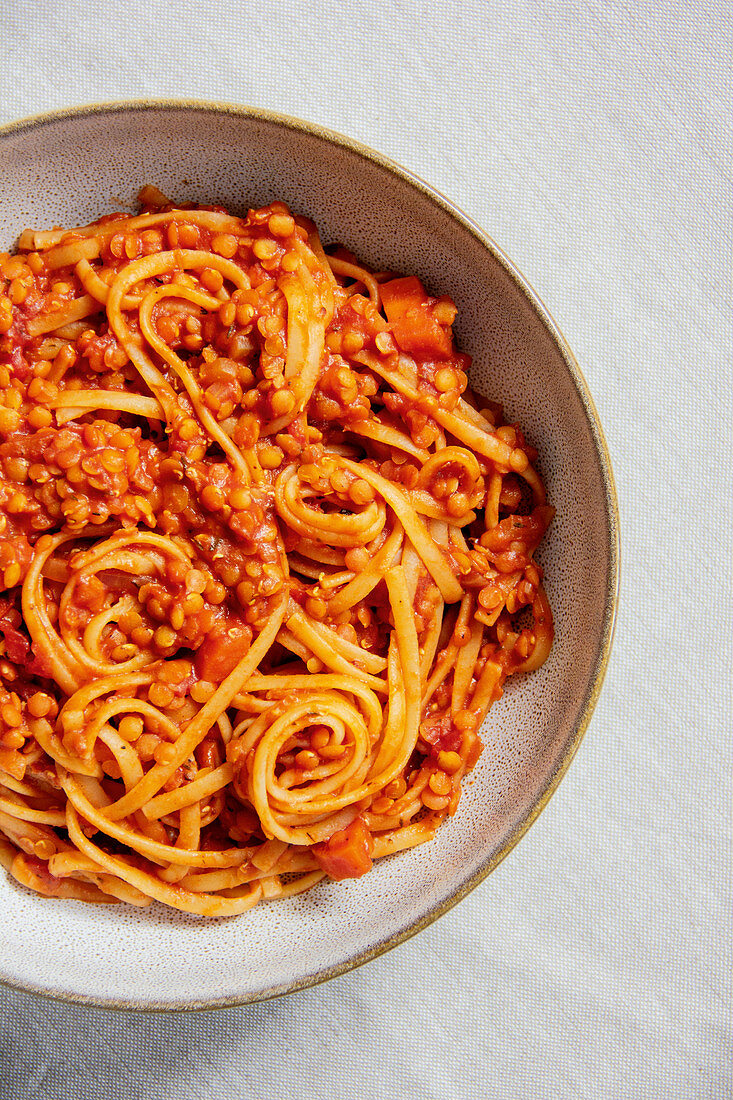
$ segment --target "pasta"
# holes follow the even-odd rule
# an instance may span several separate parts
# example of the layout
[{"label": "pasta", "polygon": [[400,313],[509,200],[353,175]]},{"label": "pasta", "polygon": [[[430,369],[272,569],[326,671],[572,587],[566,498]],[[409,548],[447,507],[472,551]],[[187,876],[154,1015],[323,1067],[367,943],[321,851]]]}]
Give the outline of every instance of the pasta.
[{"label": "pasta", "polygon": [[113,214],[81,228],[23,232],[17,252],[0,257],[0,862],[22,885],[48,896],[144,906],[153,901],[207,917],[240,914],[261,900],[301,893],[323,878],[359,877],[379,858],[425,842],[458,806],[462,780],[481,754],[480,725],[508,676],[535,669],[547,658],[553,638],[552,616],[534,553],[553,515],[534,465],[536,453],[497,403],[478,401],[467,387],[468,358],[453,345],[454,303],[429,294],[416,277],[370,271],[342,246],[325,251],[314,224],[277,201],[240,219],[217,207],[175,207],[154,186],[140,191],[140,215]]}]

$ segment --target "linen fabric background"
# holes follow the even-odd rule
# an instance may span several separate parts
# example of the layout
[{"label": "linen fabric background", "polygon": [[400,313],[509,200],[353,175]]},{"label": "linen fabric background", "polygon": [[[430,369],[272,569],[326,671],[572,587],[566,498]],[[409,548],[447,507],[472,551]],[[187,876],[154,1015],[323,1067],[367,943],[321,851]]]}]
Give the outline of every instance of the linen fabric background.
[{"label": "linen fabric background", "polygon": [[622,589],[614,651],[600,702],[575,762],[540,820],[498,869],[473,894],[422,934],[359,970],[276,1002],[200,1014],[144,1016],[58,1004],[10,990],[0,990],[0,1100],[251,1100],[439,1100],[545,1098],[720,1100],[731,1095],[730,955],[731,521],[731,16],[723,2],[422,0],[202,2],[139,0],[118,6],[94,0],[17,0],[0,11],[0,125],[44,110],[127,97],[167,96],[247,103],[312,120],[360,139],[421,175],[461,206],[501,244],[542,297],[575,351],[599,408],[615,466],[622,521]]}]

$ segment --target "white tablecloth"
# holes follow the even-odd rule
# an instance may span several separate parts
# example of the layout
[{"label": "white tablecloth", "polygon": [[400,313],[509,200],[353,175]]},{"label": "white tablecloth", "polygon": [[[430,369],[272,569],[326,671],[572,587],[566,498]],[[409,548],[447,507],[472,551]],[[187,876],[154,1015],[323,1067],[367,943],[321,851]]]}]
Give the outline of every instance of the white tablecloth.
[{"label": "white tablecloth", "polygon": [[13,0],[0,14],[0,123],[68,104],[165,94],[245,102],[310,119],[356,137],[407,165],[449,195],[496,238],[532,282],[575,349],[600,410],[614,460],[622,511],[623,585],[615,648],[603,695],[581,750],[549,807],[515,851],[468,899],[419,936],[353,974],[273,1003],[197,1015],[145,1017],[67,1006],[9,991],[0,992],[0,1100],[179,1100],[363,1100],[715,1098],[731,1095],[730,995],[731,591],[731,16],[722,0],[686,2],[427,0],[206,2],[142,0],[114,6],[95,0]]}]

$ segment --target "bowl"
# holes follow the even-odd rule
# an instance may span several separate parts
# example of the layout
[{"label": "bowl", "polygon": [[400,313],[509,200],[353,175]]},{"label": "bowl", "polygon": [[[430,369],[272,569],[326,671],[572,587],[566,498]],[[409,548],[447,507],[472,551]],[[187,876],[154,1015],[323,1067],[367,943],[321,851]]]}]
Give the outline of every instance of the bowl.
[{"label": "bowl", "polygon": [[10,249],[24,227],[76,226],[117,209],[133,209],[139,186],[152,181],[176,201],[217,202],[238,213],[278,198],[315,220],[325,242],[340,241],[373,266],[417,274],[434,294],[449,294],[458,305],[457,342],[473,359],[470,382],[483,396],[500,400],[540,452],[540,470],[557,514],[539,555],[555,616],[556,638],[551,657],[538,672],[509,680],[503,699],[490,710],[483,735],[486,747],[464,790],[457,815],[439,828],[435,841],[381,861],[363,879],[319,885],[307,894],[260,906],[238,918],[205,920],[154,906],[142,911],[121,906],[100,907],[39,897],[0,875],[3,933],[0,945],[0,980],[9,985],[70,1000],[135,1009],[186,1009],[255,1001],[317,983],[377,956],[426,926],[478,885],[521,838],[549,800],[579,745],[598,696],[611,646],[618,577],[618,517],[610,460],[594,404],[574,357],[548,312],[515,267],[487,235],[427,184],[377,153],[321,127],[251,108],[194,102],[138,101],[80,108],[15,123],[0,130],[3,202],[0,208],[0,248]]}]

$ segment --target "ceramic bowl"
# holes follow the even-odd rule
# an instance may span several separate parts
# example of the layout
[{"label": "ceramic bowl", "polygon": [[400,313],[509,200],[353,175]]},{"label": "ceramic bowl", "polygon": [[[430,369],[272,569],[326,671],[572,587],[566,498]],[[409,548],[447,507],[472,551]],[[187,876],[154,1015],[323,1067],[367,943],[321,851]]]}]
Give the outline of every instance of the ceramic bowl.
[{"label": "ceramic bowl", "polygon": [[449,293],[458,305],[457,340],[473,358],[471,385],[486,397],[501,400],[541,453],[540,469],[557,514],[540,555],[557,624],[552,656],[538,672],[509,682],[504,698],[490,711],[483,736],[487,747],[464,790],[458,814],[439,829],[435,842],[381,861],[361,880],[323,884],[303,896],[259,906],[237,919],[202,920],[156,906],[141,911],[121,906],[99,907],[38,897],[0,875],[0,979],[11,985],[67,999],[130,1008],[192,1008],[254,1001],[307,986],[361,964],[424,927],[472,890],[506,855],[545,806],[579,745],[599,692],[610,649],[617,587],[617,511],[608,452],[588,388],[563,337],[528,284],[489,237],[429,186],[378,154],[323,128],[253,109],[201,103],[148,101],[89,107],[20,122],[0,130],[0,248],[10,249],[24,227],[75,226],[117,209],[133,209],[139,186],[152,181],[174,199],[219,203],[237,213],[279,198],[316,221],[325,242],[340,241],[373,266],[417,274],[434,293]]}]

